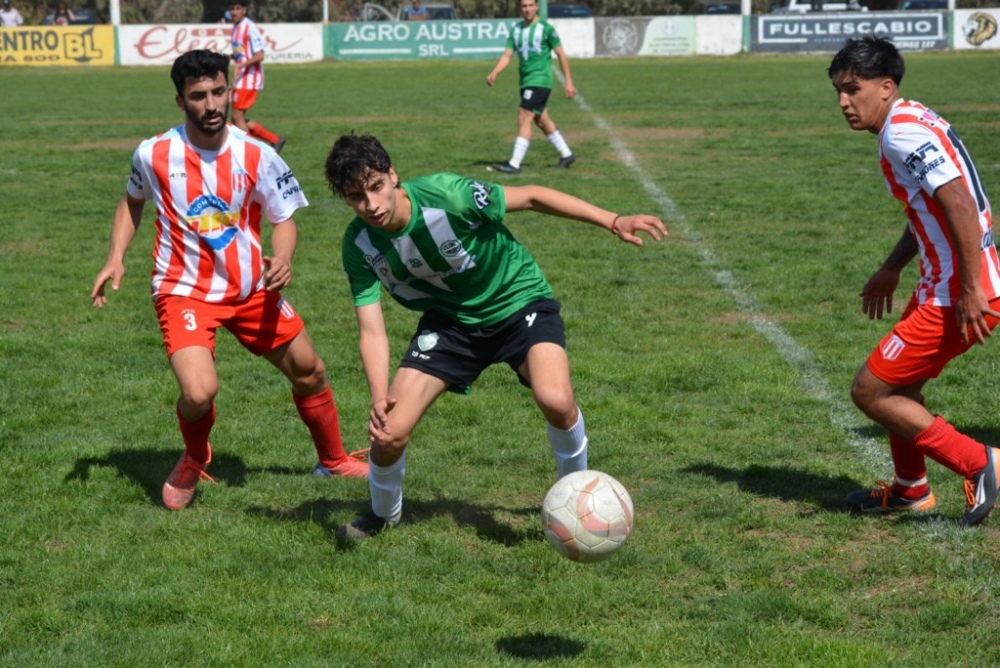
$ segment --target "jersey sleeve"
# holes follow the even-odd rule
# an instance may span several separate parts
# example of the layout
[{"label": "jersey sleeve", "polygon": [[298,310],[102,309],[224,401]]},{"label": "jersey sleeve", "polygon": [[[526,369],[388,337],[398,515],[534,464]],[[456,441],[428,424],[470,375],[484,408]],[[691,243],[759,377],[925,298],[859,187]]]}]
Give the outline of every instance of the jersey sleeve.
[{"label": "jersey sleeve", "polygon": [[897,128],[892,128],[892,133],[883,144],[884,155],[895,167],[896,174],[904,174],[916,186],[931,195],[941,186],[962,176],[960,169],[942,141],[934,131],[918,123],[906,123]]},{"label": "jersey sleeve", "polygon": [[131,172],[126,188],[128,195],[137,200],[150,200],[153,196],[149,181],[149,174],[145,167],[145,162],[143,159],[143,150],[145,143],[136,149],[133,154]]},{"label": "jersey sleeve", "polygon": [[249,58],[259,52],[263,52],[265,49],[264,39],[255,23],[250,28],[247,40],[250,52],[245,55]]},{"label": "jersey sleeve", "polygon": [[560,46],[561,46],[561,39],[555,27],[548,23],[546,27],[547,31],[546,41],[551,50],[554,50]]},{"label": "jersey sleeve", "polygon": [[381,284],[378,278],[366,260],[364,252],[359,246],[357,240],[360,229],[357,218],[347,229],[342,242],[342,260],[344,269],[355,308],[379,302]]},{"label": "jersey sleeve", "polygon": [[300,185],[291,169],[280,156],[272,151],[266,151],[270,160],[266,158],[261,161],[262,168],[256,195],[268,220],[273,224],[278,224],[287,220],[292,217],[297,209],[308,206],[308,202]]},{"label": "jersey sleeve", "polygon": [[506,213],[506,205],[503,187],[497,184],[479,181],[455,175],[441,175],[454,181],[447,186],[447,191],[454,194],[455,204],[466,221],[486,224],[503,222]]}]

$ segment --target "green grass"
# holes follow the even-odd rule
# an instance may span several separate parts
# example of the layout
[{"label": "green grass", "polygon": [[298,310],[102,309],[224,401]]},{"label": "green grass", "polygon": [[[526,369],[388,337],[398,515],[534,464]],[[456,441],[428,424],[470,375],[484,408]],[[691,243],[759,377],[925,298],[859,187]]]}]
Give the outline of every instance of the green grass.
[{"label": "green grass", "polygon": [[[171,514],[159,505],[159,488],[182,450],[172,410],[176,394],[147,290],[153,227],[150,210],[128,256],[126,281],[103,312],[90,308],[88,294],[106,253],[111,214],[128,178],[130,154],[140,140],[181,121],[165,69],[0,69],[0,203],[0,305],[0,517],[0,665],[281,665],[906,666],[998,665],[998,521],[968,532],[955,526],[964,504],[959,479],[932,464],[939,514],[896,520],[851,517],[841,502],[847,492],[891,474],[884,435],[849,405],[852,375],[893,320],[872,323],[862,316],[857,292],[897,239],[904,222],[877,169],[875,137],[852,133],[839,115],[823,57],[575,61],[574,78],[586,107],[554,94],[550,109],[580,160],[567,172],[552,171],[556,153],[537,133],[521,174],[504,182],[549,184],[618,211],[661,214],[671,231],[669,240],[637,250],[585,225],[523,213],[508,224],[538,259],[564,306],[575,385],[591,437],[591,466],[611,473],[630,489],[637,513],[634,535],[613,560],[586,567],[560,559],[544,540],[536,511],[555,474],[542,420],[527,393],[504,367],[488,370],[470,397],[444,396],[417,428],[409,456],[403,525],[352,552],[335,549],[332,530],[368,506],[366,483],[310,478],[314,454],[279,373],[219,335],[219,420],[213,433],[215,486],[203,485],[191,509]],[[329,370],[349,447],[364,443],[368,396],[357,353],[354,317],[339,260],[339,239],[350,215],[323,185],[322,164],[334,138],[353,129],[382,137],[402,178],[443,169],[487,179],[486,164],[509,157],[517,111],[513,77],[488,90],[483,63],[340,63],[275,67],[253,116],[290,140],[284,153],[312,201],[297,217],[301,238],[288,297],[302,314]],[[962,134],[996,203],[1000,202],[999,75],[994,55],[910,54],[903,92],[943,113]],[[992,444],[1000,440],[995,343],[956,360],[927,390],[928,404],[963,430]],[[386,304],[394,358],[399,356],[415,323],[415,315]],[[896,297],[900,308],[915,278],[910,268]]]}]

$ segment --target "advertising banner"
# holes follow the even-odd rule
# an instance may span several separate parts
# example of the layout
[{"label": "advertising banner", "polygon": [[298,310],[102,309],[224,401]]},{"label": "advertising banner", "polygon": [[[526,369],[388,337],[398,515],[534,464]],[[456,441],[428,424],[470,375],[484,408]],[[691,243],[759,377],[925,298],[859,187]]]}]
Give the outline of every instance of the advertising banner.
[{"label": "advertising banner", "polygon": [[0,65],[55,66],[115,65],[115,35],[113,26],[49,26],[0,28]]},{"label": "advertising banner", "polygon": [[[231,54],[231,40],[232,26],[228,24],[191,24],[187,25],[138,25],[120,26],[119,34],[120,61],[122,65],[169,65],[181,54],[194,49],[206,49]],[[265,42],[265,67],[274,64],[312,62],[323,60],[322,24],[300,24],[267,23],[258,25]]]},{"label": "advertising banner", "polygon": [[512,19],[494,20],[423,21],[417,22],[391,21],[331,24],[327,26],[327,57],[335,59],[352,60],[477,58],[497,59],[503,52],[511,29],[517,21]]},{"label": "advertising banner", "polygon": [[954,27],[953,48],[957,50],[964,49],[1000,49],[1000,37],[998,37],[998,24],[1000,24],[1000,9],[979,9],[977,10],[955,10],[954,15]]},{"label": "advertising banner", "polygon": [[598,56],[639,56],[694,55],[696,48],[695,16],[671,16],[665,17],[602,18],[596,19],[595,37],[597,41],[594,52]]},{"label": "advertising banner", "polygon": [[846,39],[871,34],[890,37],[900,50],[928,50],[948,48],[948,21],[947,12],[905,12],[887,13],[865,12],[795,15],[763,15],[754,17],[751,23],[751,49],[755,52],[836,52],[842,47]]}]

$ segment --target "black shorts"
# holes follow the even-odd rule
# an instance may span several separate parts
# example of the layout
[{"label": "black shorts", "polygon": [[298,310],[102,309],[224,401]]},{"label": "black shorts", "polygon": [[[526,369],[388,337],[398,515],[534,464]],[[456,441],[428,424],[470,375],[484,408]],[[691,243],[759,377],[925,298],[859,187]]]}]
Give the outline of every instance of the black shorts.
[{"label": "black shorts", "polygon": [[526,87],[520,89],[521,102],[520,103],[520,108],[534,112],[536,114],[541,114],[545,109],[551,92],[551,88],[537,87]]},{"label": "black shorts", "polygon": [[[532,303],[497,324],[481,328],[469,328],[438,312],[428,311],[422,317],[400,366],[416,369],[450,383],[449,391],[468,394],[474,382],[487,367],[505,361],[516,373],[523,363],[531,347],[540,343],[554,343],[565,348],[565,329],[560,313],[560,303],[553,299],[542,299]],[[527,380],[518,373],[521,384],[529,386]]]}]

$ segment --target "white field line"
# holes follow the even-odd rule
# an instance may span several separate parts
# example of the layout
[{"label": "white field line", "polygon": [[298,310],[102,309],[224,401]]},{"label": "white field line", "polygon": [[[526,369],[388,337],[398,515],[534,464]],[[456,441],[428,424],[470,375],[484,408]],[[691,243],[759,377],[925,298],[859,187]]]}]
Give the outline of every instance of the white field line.
[{"label": "white field line", "polygon": [[718,284],[736,303],[740,312],[751,322],[756,331],[768,341],[783,360],[796,370],[806,394],[828,406],[831,423],[841,431],[867,467],[875,473],[888,471],[891,477],[892,467],[887,444],[859,434],[857,430],[869,424],[856,408],[831,391],[825,377],[808,350],[800,345],[780,326],[762,315],[753,295],[744,288],[727,268],[720,266],[711,248],[688,222],[673,200],[647,175],[631,152],[618,137],[614,129],[588,105],[581,94],[577,93],[574,101],[590,116],[597,127],[605,132],[620,161],[631,169],[648,194],[659,206],[669,230],[678,231],[698,250],[702,263]]}]

